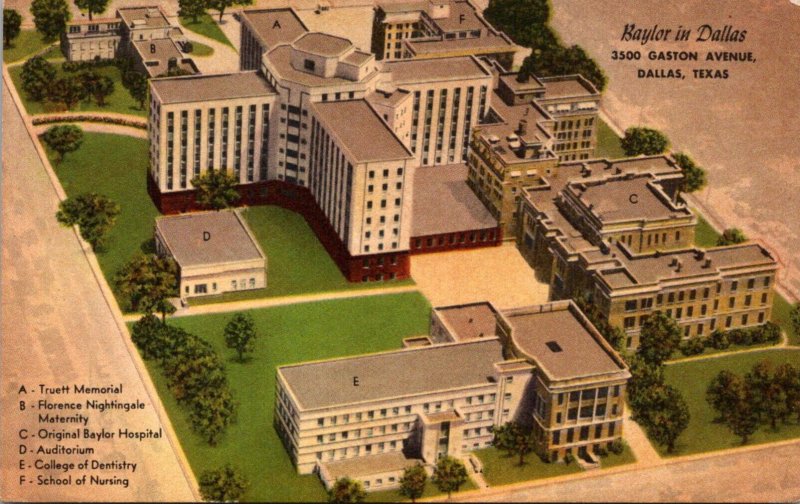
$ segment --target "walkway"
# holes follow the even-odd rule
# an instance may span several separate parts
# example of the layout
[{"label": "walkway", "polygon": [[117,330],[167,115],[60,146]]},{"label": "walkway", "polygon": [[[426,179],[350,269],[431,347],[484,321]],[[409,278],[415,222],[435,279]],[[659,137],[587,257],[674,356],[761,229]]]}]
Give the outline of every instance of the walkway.
[{"label": "walkway", "polygon": [[[357,298],[372,296],[387,295],[419,291],[416,285],[408,285],[407,286],[389,287],[355,290],[339,291],[266,298],[240,301],[223,302],[179,308],[171,317],[177,317],[230,312],[265,308],[295,304],[310,303],[324,301]],[[127,314],[123,317],[126,322],[133,322],[139,320],[143,314]]]},{"label": "walkway", "polygon": [[[79,122],[72,122],[70,123],[80,126],[82,130],[86,132],[111,134],[135,137],[135,138],[148,139],[147,131],[137,128],[112,124],[91,122]],[[38,136],[43,133],[49,128],[57,123],[50,124],[42,124],[34,126],[34,130]]]},{"label": "walkway", "polygon": [[[4,411],[0,442],[0,493],[3,501],[70,501],[92,499],[98,501],[194,501],[193,479],[152,384],[121,323],[119,311],[99,271],[95,257],[72,229],[60,227],[54,217],[60,199],[28,129],[7,87],[3,88],[2,254],[2,305],[0,338],[3,387],[0,393],[0,410]],[[122,460],[138,464],[135,472],[104,472],[104,476],[129,477],[130,486],[92,486],[90,495],[82,486],[61,486],[19,485],[19,475],[34,479],[37,474],[63,477],[63,472],[19,469],[20,459],[31,465],[34,457],[16,455],[20,429],[39,429],[33,411],[19,411],[17,390],[21,384],[55,386],[78,384],[93,386],[123,385],[123,393],[110,398],[125,402],[143,401],[145,409],[129,411],[110,410],[103,413],[89,412],[88,427],[94,430],[105,428],[115,432],[120,428],[164,430],[164,437],[142,442],[114,438],[100,442],[80,442],[95,449],[94,459],[103,461]],[[84,456],[58,455],[59,462],[83,462]],[[51,425],[53,430],[69,425]],[[85,472],[75,471],[73,479]]]}]

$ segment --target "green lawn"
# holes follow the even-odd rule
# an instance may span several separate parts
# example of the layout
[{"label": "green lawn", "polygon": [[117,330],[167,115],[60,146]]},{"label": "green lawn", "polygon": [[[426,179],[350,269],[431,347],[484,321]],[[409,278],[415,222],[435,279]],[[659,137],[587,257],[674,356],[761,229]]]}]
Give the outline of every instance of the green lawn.
[{"label": "green lawn", "polygon": [[196,41],[191,41],[192,47],[192,51],[190,54],[191,57],[207,57],[213,55],[214,51],[212,47],[209,46]]},{"label": "green lawn", "polygon": [[771,320],[780,326],[788,336],[790,346],[791,345],[800,346],[800,335],[795,331],[790,319],[790,313],[792,306],[786,299],[775,292],[773,303]]},{"label": "green lawn", "polygon": [[605,469],[613,467],[635,463],[637,459],[629,446],[625,442],[623,452],[619,455],[609,452],[608,456],[600,458],[601,462],[601,469],[605,468]]},{"label": "green lawn", "polygon": [[19,61],[43,49],[51,43],[44,42],[39,32],[35,30],[21,30],[19,36],[13,40],[10,46],[3,48],[3,59],[5,63],[10,63]]},{"label": "green lawn", "polygon": [[371,288],[382,286],[413,285],[412,280],[357,283],[351,283],[347,281],[308,225],[300,214],[275,206],[258,206],[245,209],[243,213],[253,233],[267,256],[267,289],[262,290],[235,292],[192,300],[191,305],[199,305],[217,302],[236,301],[313,292]]},{"label": "green lawn", "polygon": [[504,452],[492,447],[475,451],[484,466],[483,475],[487,482],[492,486],[502,485],[531,480],[553,477],[580,472],[582,470],[577,463],[568,464],[560,463],[545,463],[536,455],[532,453],[527,456],[523,466],[518,466],[518,457],[514,456],[510,457]]},{"label": "green lawn", "polygon": [[[396,489],[390,490],[374,492],[369,492],[365,502],[410,502],[410,500],[401,496]],[[436,497],[445,494],[439,491],[433,483],[429,479],[422,496],[422,499]],[[459,490],[459,492],[454,492],[452,495],[455,500],[458,500],[458,493],[478,489],[472,479],[469,479]]]},{"label": "green lawn", "polygon": [[233,45],[217,24],[214,18],[208,14],[204,14],[198,18],[198,22],[195,22],[191,19],[183,17],[179,17],[180,24],[189,30],[227,45],[233,48]]},{"label": "green lawn", "polygon": [[[138,103],[133,99],[127,89],[123,87],[119,70],[116,66],[110,65],[93,69],[97,74],[109,76],[114,82],[114,92],[106,98],[106,104],[102,107],[97,105],[93,100],[80,102],[72,108],[72,112],[87,112],[91,111],[112,112],[146,117],[147,109],[139,109]],[[37,102],[29,100],[26,93],[22,90],[21,81],[22,65],[8,69],[11,77],[28,113],[32,115],[46,113],[58,112],[63,110],[63,105],[46,102]],[[57,78],[64,74],[59,63],[54,63],[57,70]]]},{"label": "green lawn", "polygon": [[614,159],[626,157],[620,143],[621,139],[614,132],[602,119],[598,119],[597,141],[598,143],[595,152],[595,157],[600,158]]},{"label": "green lawn", "polygon": [[239,467],[252,484],[244,500],[253,501],[319,501],[327,498],[316,476],[298,476],[272,425],[276,366],[285,364],[401,348],[403,337],[425,333],[428,329],[430,306],[425,298],[416,292],[403,294],[293,305],[250,311],[255,320],[259,333],[253,358],[244,365],[234,361],[234,353],[224,347],[223,329],[232,314],[224,314],[174,318],[169,322],[209,341],[227,363],[227,373],[234,395],[240,404],[237,423],[230,427],[216,447],[211,447],[190,431],[185,412],[171,396],[159,371],[148,361],[150,372],[195,474],[229,463]]},{"label": "green lawn", "polygon": [[[722,370],[729,370],[741,375],[749,371],[760,360],[767,358],[775,365],[785,362],[800,364],[800,350],[786,350],[774,349],[682,363],[666,366],[665,375],[667,383],[678,388],[688,403],[691,418],[689,426],[678,439],[674,455],[682,455],[737,447],[741,445],[740,438],[732,434],[728,428],[722,424],[714,423],[715,413],[705,400],[705,391],[710,381]],[[800,424],[793,422],[787,425],[781,425],[777,431],[773,431],[768,425],[763,425],[750,439],[749,444],[767,443],[800,436]],[[665,448],[656,446],[661,453],[665,455]]]},{"label": "green lawn", "polygon": [[83,145],[75,152],[68,154],[60,165],[56,165],[54,156],[49,152],[50,160],[67,195],[72,196],[86,192],[96,192],[107,196],[120,205],[121,211],[116,223],[109,233],[107,251],[97,254],[97,258],[107,280],[113,289],[113,276],[119,268],[141,250],[143,245],[152,239],[154,218],[159,214],[146,192],[146,178],[148,147],[147,140],[124,136],[85,132]]},{"label": "green lawn", "polygon": [[695,211],[698,219],[698,222],[695,229],[695,245],[701,247],[707,248],[717,246],[717,241],[720,235],[700,214]]}]

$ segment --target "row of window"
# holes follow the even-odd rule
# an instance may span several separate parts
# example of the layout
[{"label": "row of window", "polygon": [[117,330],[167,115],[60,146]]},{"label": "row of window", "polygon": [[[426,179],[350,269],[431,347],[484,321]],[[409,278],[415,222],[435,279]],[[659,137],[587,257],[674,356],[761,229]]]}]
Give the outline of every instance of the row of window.
[{"label": "row of window", "polygon": [[[579,429],[577,441],[588,441],[593,427],[594,433],[593,439],[597,439],[603,437],[613,437],[616,431],[616,422],[612,422],[607,424],[598,424],[594,426],[584,426]],[[552,434],[552,445],[556,446],[562,444],[562,440],[566,445],[576,441],[575,436],[576,432],[575,428],[556,430]],[[606,436],[602,435],[605,426]]]}]

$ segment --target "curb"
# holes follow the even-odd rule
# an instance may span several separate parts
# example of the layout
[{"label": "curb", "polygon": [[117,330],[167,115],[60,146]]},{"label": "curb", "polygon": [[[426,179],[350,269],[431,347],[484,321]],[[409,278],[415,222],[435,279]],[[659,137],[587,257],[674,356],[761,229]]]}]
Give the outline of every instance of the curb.
[{"label": "curb", "polygon": [[[116,323],[119,335],[123,341],[148,396],[154,408],[158,418],[166,431],[169,444],[175,454],[184,477],[195,500],[200,501],[199,487],[168,416],[142,359],[131,340],[121,312],[111,291],[101,271],[96,257],[90,246],[81,236],[77,224],[73,230],[105,301]],[[6,65],[3,65],[3,79],[20,114],[28,134],[32,139],[38,155],[41,160],[52,185],[60,201],[66,200],[66,194],[55,173],[34,130],[32,123],[12,82]]]}]

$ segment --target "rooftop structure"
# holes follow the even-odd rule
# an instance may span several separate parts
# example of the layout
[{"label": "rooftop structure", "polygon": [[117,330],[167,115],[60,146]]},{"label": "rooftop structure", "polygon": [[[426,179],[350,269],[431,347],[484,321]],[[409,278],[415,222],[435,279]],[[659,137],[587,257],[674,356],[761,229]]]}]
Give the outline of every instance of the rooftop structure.
[{"label": "rooftop structure", "polygon": [[[153,93],[157,93],[162,103],[167,104],[224,100],[256,97],[276,94],[274,88],[259,74],[253,71],[224,74],[215,74],[186,76],[178,78],[158,79],[151,80],[151,89]],[[189,85],[192,93],[186,93]]]},{"label": "rooftop structure", "polygon": [[[498,314],[494,307],[488,302],[479,302],[470,304],[441,307],[436,308],[433,315],[446,329],[455,341],[467,341],[497,336],[497,322]],[[432,337],[437,337],[441,339],[441,335],[432,334]]]},{"label": "rooftop structure", "polygon": [[475,58],[471,56],[460,56],[446,59],[424,59],[393,61],[386,62],[383,66],[383,72],[391,75],[386,79],[398,86],[409,83],[415,82],[451,80],[456,81],[467,79],[482,78],[490,75],[489,71]]},{"label": "rooftop structure", "polygon": [[132,44],[140,62],[140,67],[144,69],[149,77],[156,77],[166,74],[170,71],[180,71],[193,74],[198,72],[197,68],[191,58],[184,58],[176,42],[172,39],[168,38],[160,39],[133,41]]},{"label": "rooftop structure", "polygon": [[158,5],[152,6],[141,6],[121,8],[117,10],[117,14],[129,29],[144,28],[162,28],[171,26],[169,21],[164,13]]}]

